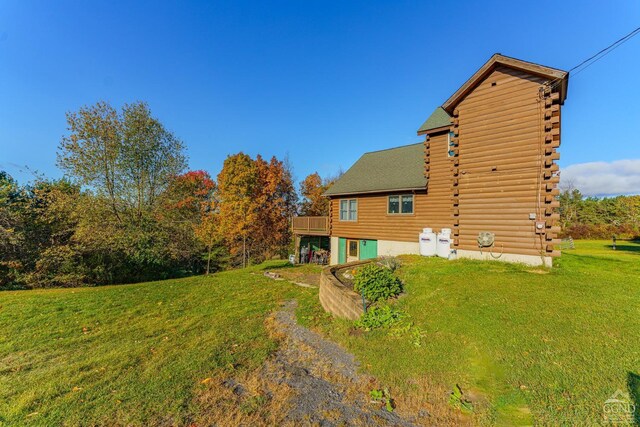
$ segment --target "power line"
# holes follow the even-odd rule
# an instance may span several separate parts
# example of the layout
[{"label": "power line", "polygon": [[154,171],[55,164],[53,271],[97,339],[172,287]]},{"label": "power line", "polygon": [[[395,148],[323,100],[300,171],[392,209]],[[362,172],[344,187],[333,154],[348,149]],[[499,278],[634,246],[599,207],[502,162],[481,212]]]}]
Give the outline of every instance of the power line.
[{"label": "power line", "polygon": [[[583,67],[577,71],[573,75],[574,77],[581,72],[614,50],[639,33],[640,33],[640,27],[637,28],[608,46],[598,52],[590,57],[584,60],[569,70],[569,73],[581,67]],[[557,78],[551,85],[551,88],[554,89],[560,84],[562,79]]]},{"label": "power line", "polygon": [[[569,72],[573,71],[588,62],[602,54],[603,55],[592,62],[595,62],[603,57],[611,51],[631,38],[639,32],[640,32],[640,26],[631,32],[608,46],[592,56],[586,59],[579,64],[570,69]],[[589,63],[585,68],[590,65]]]}]

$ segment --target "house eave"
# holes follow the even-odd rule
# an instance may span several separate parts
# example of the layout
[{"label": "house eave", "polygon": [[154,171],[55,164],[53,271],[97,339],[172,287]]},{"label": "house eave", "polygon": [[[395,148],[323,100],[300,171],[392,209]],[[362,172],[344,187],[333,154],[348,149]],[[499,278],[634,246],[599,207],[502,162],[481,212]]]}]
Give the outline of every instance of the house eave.
[{"label": "house eave", "polygon": [[426,191],[426,183],[424,187],[396,188],[364,191],[346,192],[331,194],[323,194],[324,197],[332,198],[333,197],[351,196],[358,195],[363,195],[376,194],[397,192],[410,191],[414,192],[417,191]]},{"label": "house eave", "polygon": [[450,130],[450,126],[443,126],[441,127],[419,131],[418,130],[417,135],[420,136],[430,134],[434,134],[448,131]]}]

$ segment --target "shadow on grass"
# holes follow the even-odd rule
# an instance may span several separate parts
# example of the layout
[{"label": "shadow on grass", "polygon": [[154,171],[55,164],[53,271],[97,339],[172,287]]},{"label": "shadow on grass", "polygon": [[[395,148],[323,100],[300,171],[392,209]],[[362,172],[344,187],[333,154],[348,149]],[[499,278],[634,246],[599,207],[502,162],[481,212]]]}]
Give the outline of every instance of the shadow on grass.
[{"label": "shadow on grass", "polygon": [[629,371],[628,376],[627,383],[629,394],[635,406],[634,420],[636,425],[640,425],[640,375]]},{"label": "shadow on grass", "polygon": [[306,269],[313,270],[317,269],[318,271],[327,265],[323,265],[312,263],[296,264],[294,265],[289,263],[287,260],[280,261],[271,263],[267,263],[261,266],[260,270],[269,270],[288,269],[294,271],[298,270],[298,271]]},{"label": "shadow on grass", "polygon": [[[636,254],[640,254],[640,245],[617,244],[616,247],[616,251],[619,251],[628,252]],[[607,248],[612,249],[612,245],[607,245]]]},{"label": "shadow on grass", "polygon": [[269,270],[274,270],[286,268],[294,268],[295,266],[290,263],[286,260],[281,260],[283,261],[277,260],[279,261],[273,261],[267,262],[259,266],[259,269],[264,271]]},{"label": "shadow on grass", "polygon": [[611,251],[611,254],[601,255],[588,255],[584,254],[572,253],[563,252],[561,256],[569,258],[574,257],[582,262],[588,263],[592,263],[595,265],[600,265],[604,260],[608,263],[616,263],[625,264],[630,263],[628,259],[615,258],[616,251]]}]

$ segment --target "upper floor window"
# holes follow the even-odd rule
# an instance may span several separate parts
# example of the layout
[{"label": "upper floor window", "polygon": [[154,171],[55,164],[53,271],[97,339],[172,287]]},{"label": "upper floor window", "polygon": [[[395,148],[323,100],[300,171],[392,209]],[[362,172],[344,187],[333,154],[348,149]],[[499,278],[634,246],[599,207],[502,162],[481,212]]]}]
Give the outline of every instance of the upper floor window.
[{"label": "upper floor window", "polygon": [[388,214],[413,214],[414,196],[412,195],[392,195],[388,197]]},{"label": "upper floor window", "polygon": [[455,149],[455,143],[453,142],[454,132],[450,131],[448,134],[447,139],[447,157],[453,157],[455,154],[454,147]]},{"label": "upper floor window", "polygon": [[340,201],[340,208],[339,217],[341,221],[357,221],[357,199],[345,199]]}]

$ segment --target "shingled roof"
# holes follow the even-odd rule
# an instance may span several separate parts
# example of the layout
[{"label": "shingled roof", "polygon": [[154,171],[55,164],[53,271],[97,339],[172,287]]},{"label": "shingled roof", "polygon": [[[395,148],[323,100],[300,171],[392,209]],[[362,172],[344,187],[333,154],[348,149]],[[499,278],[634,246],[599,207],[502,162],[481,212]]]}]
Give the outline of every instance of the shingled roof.
[{"label": "shingled roof", "polygon": [[325,196],[332,196],[365,193],[372,193],[389,191],[426,189],[427,181],[424,175],[424,143],[418,143],[389,149],[365,153],[352,167],[325,192]]},{"label": "shingled roof", "polygon": [[434,129],[450,126],[451,122],[451,116],[441,107],[437,107],[429,117],[422,125],[418,130],[418,135],[425,133],[429,130]]}]

